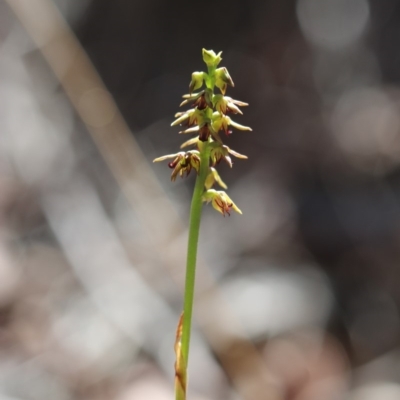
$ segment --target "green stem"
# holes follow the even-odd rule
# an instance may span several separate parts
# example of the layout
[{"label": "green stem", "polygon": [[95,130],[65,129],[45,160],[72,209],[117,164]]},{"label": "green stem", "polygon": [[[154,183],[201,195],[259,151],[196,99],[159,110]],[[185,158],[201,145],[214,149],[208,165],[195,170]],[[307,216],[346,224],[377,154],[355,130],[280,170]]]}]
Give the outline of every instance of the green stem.
[{"label": "green stem", "polygon": [[185,361],[186,369],[188,364],[191,328],[192,313],[193,305],[195,280],[196,264],[198,243],[200,224],[202,209],[202,196],[204,192],[204,186],[209,170],[209,162],[210,150],[207,142],[203,142],[200,151],[200,169],[196,181],[191,205],[190,216],[188,244],[186,271],[184,302],[184,312],[182,333],[181,342],[181,350]]}]

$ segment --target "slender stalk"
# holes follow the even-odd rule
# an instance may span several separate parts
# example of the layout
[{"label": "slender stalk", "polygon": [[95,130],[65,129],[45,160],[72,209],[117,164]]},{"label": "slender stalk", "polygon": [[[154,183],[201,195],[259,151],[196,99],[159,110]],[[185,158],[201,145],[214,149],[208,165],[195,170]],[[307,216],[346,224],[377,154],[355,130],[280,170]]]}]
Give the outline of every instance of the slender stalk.
[{"label": "slender stalk", "polygon": [[200,169],[196,181],[191,205],[189,226],[188,249],[187,254],[186,273],[184,303],[184,309],[183,324],[181,342],[181,350],[185,361],[186,369],[188,364],[191,329],[192,312],[193,306],[195,279],[196,266],[198,242],[202,209],[202,196],[204,192],[204,186],[207,175],[209,171],[209,160],[210,150],[207,142],[203,142],[200,151]]}]

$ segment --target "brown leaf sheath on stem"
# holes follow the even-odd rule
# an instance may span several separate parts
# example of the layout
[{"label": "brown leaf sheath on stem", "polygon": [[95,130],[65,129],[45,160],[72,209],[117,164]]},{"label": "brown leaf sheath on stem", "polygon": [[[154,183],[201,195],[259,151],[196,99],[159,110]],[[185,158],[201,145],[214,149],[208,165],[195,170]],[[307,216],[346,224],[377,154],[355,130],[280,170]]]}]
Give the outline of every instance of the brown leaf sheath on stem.
[{"label": "brown leaf sheath on stem", "polygon": [[176,359],[175,366],[175,390],[177,397],[181,400],[185,400],[186,398],[187,371],[184,357],[181,350],[181,341],[183,326],[183,322],[184,314],[182,313],[179,320],[176,333],[175,348]]}]

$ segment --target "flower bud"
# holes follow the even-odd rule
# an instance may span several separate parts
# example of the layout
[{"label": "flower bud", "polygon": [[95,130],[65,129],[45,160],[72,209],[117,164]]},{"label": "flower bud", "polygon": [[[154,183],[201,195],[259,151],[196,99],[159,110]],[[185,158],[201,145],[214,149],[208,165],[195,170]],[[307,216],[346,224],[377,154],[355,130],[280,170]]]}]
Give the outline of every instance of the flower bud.
[{"label": "flower bud", "polygon": [[212,67],[216,68],[220,62],[221,62],[222,58],[221,56],[222,52],[220,52],[217,54],[212,50],[207,50],[203,48],[202,52],[203,56],[203,60],[206,64],[208,67]]},{"label": "flower bud", "polygon": [[229,74],[228,70],[224,67],[221,68],[218,68],[215,72],[215,84],[220,90],[222,94],[225,94],[228,85],[234,88],[234,84],[232,79]]},{"label": "flower bud", "polygon": [[204,72],[193,72],[191,81],[189,85],[189,91],[190,95],[194,90],[200,89],[203,84],[204,76]]}]

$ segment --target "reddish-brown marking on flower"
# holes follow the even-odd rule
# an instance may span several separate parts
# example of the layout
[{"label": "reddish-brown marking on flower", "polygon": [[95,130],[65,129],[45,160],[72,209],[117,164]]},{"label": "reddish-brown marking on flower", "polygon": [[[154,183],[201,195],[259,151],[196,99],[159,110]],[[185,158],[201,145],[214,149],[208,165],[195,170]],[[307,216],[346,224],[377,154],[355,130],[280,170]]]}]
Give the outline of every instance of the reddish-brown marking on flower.
[{"label": "reddish-brown marking on flower", "polygon": [[230,215],[230,210],[233,205],[232,203],[226,203],[221,200],[222,199],[215,198],[215,202],[220,209],[224,217],[226,212],[226,215],[227,213],[229,217]]},{"label": "reddish-brown marking on flower", "polygon": [[208,123],[206,123],[201,126],[200,125],[199,134],[199,140],[203,142],[209,141],[208,140],[208,139],[211,133],[210,128]]}]

